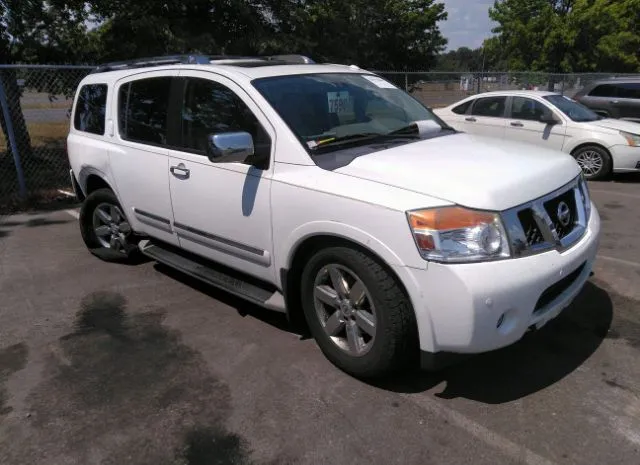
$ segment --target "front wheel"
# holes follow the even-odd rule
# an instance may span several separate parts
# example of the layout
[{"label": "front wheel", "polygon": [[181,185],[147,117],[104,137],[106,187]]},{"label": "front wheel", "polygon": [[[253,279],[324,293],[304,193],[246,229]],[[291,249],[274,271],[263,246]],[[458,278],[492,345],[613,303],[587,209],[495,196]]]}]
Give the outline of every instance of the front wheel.
[{"label": "front wheel", "polygon": [[414,313],[410,303],[395,277],[371,257],[357,250],[346,247],[334,247],[318,251],[308,262],[301,276],[302,306],[312,335],[327,358],[340,369],[357,377],[364,378],[380,377],[403,368],[416,359],[418,353],[417,332]]},{"label": "front wheel", "polygon": [[133,239],[132,230],[113,191],[105,188],[92,192],[85,200],[81,208],[79,219],[82,237],[88,249],[95,255],[107,261],[121,261],[131,259],[137,249]]},{"label": "front wheel", "polygon": [[573,152],[573,155],[582,170],[585,178],[591,180],[602,179],[610,174],[612,167],[612,160],[609,154],[604,148],[594,145],[590,146],[584,146]]}]

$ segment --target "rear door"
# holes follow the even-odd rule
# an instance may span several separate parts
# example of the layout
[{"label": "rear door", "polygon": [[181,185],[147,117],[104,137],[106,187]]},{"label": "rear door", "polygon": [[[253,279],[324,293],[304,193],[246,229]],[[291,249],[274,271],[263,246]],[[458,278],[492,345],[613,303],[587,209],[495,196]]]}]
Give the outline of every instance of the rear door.
[{"label": "rear door", "polygon": [[465,132],[486,136],[500,138],[504,138],[506,121],[505,117],[507,96],[489,96],[487,97],[481,97],[476,99],[464,118],[465,124]]},{"label": "rear door", "polygon": [[117,114],[114,121],[109,122],[113,126],[112,143],[109,150],[110,165],[125,213],[135,230],[177,246],[178,240],[171,227],[172,211],[169,187],[169,152],[167,144],[168,116],[171,112],[169,106],[171,90],[175,83],[177,72],[158,71],[138,74],[117,82],[113,98]]},{"label": "rear door", "polygon": [[617,88],[615,84],[601,84],[596,86],[584,96],[579,99],[580,102],[597,113],[604,116],[615,118],[619,118],[619,109],[617,105]]},{"label": "rear door", "polygon": [[566,125],[561,123],[562,119],[555,114],[555,119],[560,123],[555,125],[542,123],[540,120],[542,116],[553,115],[553,111],[543,103],[535,99],[521,96],[513,96],[510,100],[507,122],[505,129],[505,138],[507,139],[531,143],[553,149],[561,150],[564,144],[566,129]]},{"label": "rear door", "polygon": [[625,83],[619,83],[617,92],[618,96],[616,105],[618,108],[619,117],[621,118],[640,119],[640,82],[629,82]]}]

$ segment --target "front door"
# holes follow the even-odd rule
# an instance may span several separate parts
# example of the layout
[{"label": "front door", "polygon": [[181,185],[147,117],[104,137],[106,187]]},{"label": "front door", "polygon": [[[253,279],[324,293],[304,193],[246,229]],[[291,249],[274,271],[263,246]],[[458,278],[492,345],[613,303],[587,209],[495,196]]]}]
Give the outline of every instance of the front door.
[{"label": "front door", "polygon": [[540,118],[545,115],[553,115],[553,111],[541,102],[531,98],[515,96],[511,100],[511,106],[509,116],[505,129],[505,138],[507,139],[531,143],[536,145],[558,150],[562,149],[564,143],[566,130],[566,125],[561,123],[561,119],[556,116],[559,123],[554,125],[541,122]]},{"label": "front door", "polygon": [[[273,280],[270,194],[273,165],[272,150],[275,132],[257,106],[243,90],[230,80],[213,73],[198,71],[181,71],[180,76],[180,93],[181,110],[176,113],[180,121],[175,122],[180,131],[175,135],[177,147],[169,152],[169,179],[174,218],[174,227],[182,248],[265,280]],[[207,137],[213,133],[247,131],[253,136],[256,155],[244,163],[212,163],[206,155]]]},{"label": "front door", "polygon": [[142,73],[118,82],[112,106],[115,110],[109,125],[113,132],[112,136],[113,142],[109,150],[110,165],[122,206],[135,231],[146,234],[177,246],[178,239],[171,229],[172,210],[170,196],[168,171],[169,163],[168,157],[167,138],[170,90],[177,74],[163,71]]}]

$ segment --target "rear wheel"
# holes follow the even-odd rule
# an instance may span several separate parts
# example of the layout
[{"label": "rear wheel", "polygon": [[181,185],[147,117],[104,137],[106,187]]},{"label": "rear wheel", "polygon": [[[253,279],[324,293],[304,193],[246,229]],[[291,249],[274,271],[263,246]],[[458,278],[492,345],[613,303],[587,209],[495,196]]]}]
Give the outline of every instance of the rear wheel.
[{"label": "rear wheel", "polygon": [[586,178],[591,180],[602,179],[610,174],[612,167],[612,161],[608,152],[602,147],[594,145],[590,145],[581,147],[572,153],[572,154],[580,166],[585,177]]},{"label": "rear wheel", "polygon": [[339,368],[357,377],[370,378],[382,376],[406,367],[418,355],[417,334],[414,313],[409,301],[394,277],[376,261],[364,253],[348,247],[334,247],[319,251],[310,259],[302,274],[302,306],[311,332],[326,357]]},{"label": "rear wheel", "polygon": [[95,255],[105,260],[112,261],[118,261],[131,259],[137,249],[133,236],[132,230],[114,193],[107,187],[93,192],[85,199],[80,212],[80,226],[83,239],[88,249]]}]

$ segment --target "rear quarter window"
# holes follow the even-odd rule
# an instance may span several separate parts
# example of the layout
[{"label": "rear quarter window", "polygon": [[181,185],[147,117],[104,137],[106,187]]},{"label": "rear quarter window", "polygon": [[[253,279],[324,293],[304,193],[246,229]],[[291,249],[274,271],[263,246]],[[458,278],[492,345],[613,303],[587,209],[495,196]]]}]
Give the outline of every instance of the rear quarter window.
[{"label": "rear quarter window", "polygon": [[79,131],[100,135],[104,135],[105,127],[106,106],[108,89],[107,84],[86,84],[80,88],[76,106],[74,120],[74,128]]}]

